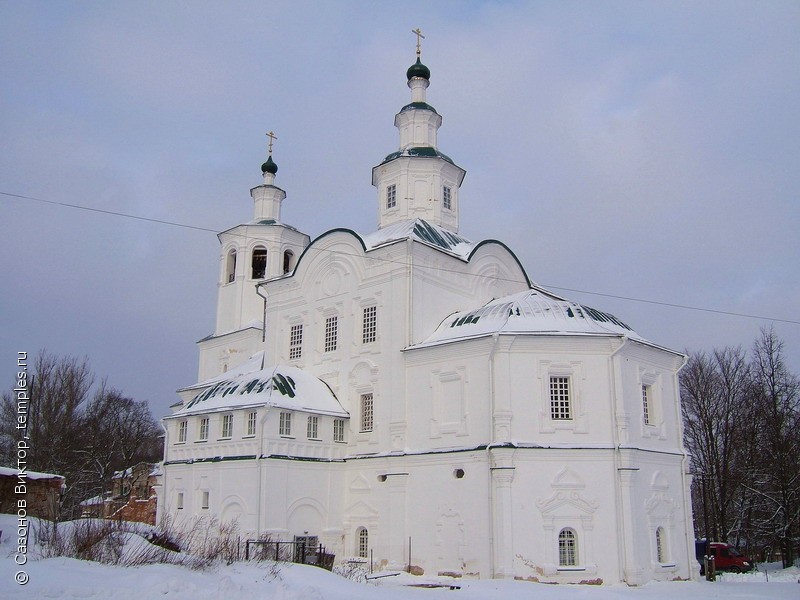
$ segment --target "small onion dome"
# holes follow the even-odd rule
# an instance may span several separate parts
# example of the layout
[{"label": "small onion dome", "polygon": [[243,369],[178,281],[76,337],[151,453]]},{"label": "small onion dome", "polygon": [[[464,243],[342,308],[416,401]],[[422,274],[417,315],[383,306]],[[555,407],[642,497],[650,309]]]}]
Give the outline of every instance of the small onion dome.
[{"label": "small onion dome", "polygon": [[426,66],[422,64],[420,58],[418,57],[415,64],[410,67],[407,71],[407,75],[408,81],[415,77],[420,77],[429,81],[430,77],[430,70]]},{"label": "small onion dome", "polygon": [[262,173],[267,173],[276,174],[278,169],[277,164],[273,160],[271,155],[269,155],[267,161],[261,165]]}]

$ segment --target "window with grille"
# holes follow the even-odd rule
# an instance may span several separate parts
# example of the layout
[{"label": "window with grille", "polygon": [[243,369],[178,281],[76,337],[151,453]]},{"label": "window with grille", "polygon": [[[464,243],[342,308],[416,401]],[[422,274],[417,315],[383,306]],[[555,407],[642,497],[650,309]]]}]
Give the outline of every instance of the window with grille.
[{"label": "window with grille", "polygon": [[291,413],[287,412],[281,412],[279,419],[279,435],[284,436],[291,436]]},{"label": "window with grille", "polygon": [[302,354],[303,326],[304,325],[300,324],[291,326],[290,332],[289,349],[289,359],[299,359]]},{"label": "window with grille", "polygon": [[309,416],[307,422],[307,439],[318,439],[318,422],[319,418],[316,416]]},{"label": "window with grille", "polygon": [[367,344],[375,341],[377,334],[377,306],[371,306],[363,308],[362,331],[362,343]]},{"label": "window with grille", "polygon": [[570,397],[570,377],[557,376],[555,377],[550,377],[550,386],[551,418],[554,420],[568,420],[572,419],[572,415]]},{"label": "window with grille", "polygon": [[227,414],[228,415],[223,415],[222,419],[221,438],[228,438],[232,437],[233,425],[233,415]]},{"label": "window with grille", "polygon": [[333,423],[333,436],[334,442],[345,442],[344,433],[345,429],[344,428],[345,421],[340,419],[335,419]]},{"label": "window with grille", "polygon": [[657,561],[660,563],[664,563],[668,562],[668,556],[666,540],[666,535],[665,531],[662,527],[658,527],[655,533],[656,543]]},{"label": "window with grille", "polygon": [[187,420],[179,421],[178,430],[178,437],[177,442],[180,443],[186,442],[188,425]]},{"label": "window with grille", "polygon": [[450,187],[445,186],[443,189],[443,207],[446,209],[451,210],[452,208],[451,191]]},{"label": "window with grille", "polygon": [[338,345],[338,316],[331,316],[326,319],[325,326],[324,352],[332,352],[336,350]]},{"label": "window with grille", "polygon": [[254,436],[256,432],[256,426],[257,412],[252,410],[248,415],[246,435],[250,436]]},{"label": "window with grille", "polygon": [[570,567],[577,566],[578,562],[577,541],[575,532],[572,529],[566,528],[560,531],[558,540],[559,550],[559,566],[564,567]]},{"label": "window with grille", "polygon": [[373,428],[373,393],[367,393],[365,394],[361,394],[360,400],[361,410],[361,432],[371,432]]},{"label": "window with grille", "polygon": [[251,276],[254,279],[262,279],[265,277],[267,262],[267,249],[261,246],[258,246],[253,249],[251,271],[252,271]]},{"label": "window with grille", "polygon": [[387,208],[394,208],[396,205],[396,185],[392,184],[387,187],[387,191],[386,204]]},{"label": "window with grille", "polygon": [[358,528],[357,537],[358,546],[357,551],[357,556],[361,558],[368,558],[369,543],[368,536],[368,530],[363,527]]},{"label": "window with grille", "polygon": [[205,417],[200,420],[199,436],[199,440],[204,441],[208,441],[209,431],[209,417]]},{"label": "window with grille", "polygon": [[650,386],[646,385],[642,385],[642,399],[643,411],[644,423],[647,425],[653,424],[651,422],[651,408],[650,404],[651,398],[651,391]]}]

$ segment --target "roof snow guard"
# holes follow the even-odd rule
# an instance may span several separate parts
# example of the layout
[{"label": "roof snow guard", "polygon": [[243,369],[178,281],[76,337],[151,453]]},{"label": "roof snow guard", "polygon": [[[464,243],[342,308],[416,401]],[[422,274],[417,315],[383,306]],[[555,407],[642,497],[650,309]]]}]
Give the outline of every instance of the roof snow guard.
[{"label": "roof snow guard", "polygon": [[349,416],[326,383],[299,368],[282,365],[253,372],[240,374],[213,382],[173,415],[174,418],[192,414],[221,411],[254,406],[265,406],[344,417]]},{"label": "roof snow guard", "polygon": [[386,244],[410,238],[422,242],[453,254],[465,260],[467,259],[470,253],[475,247],[474,243],[450,231],[421,219],[413,219],[392,224],[364,237],[363,240],[367,249],[370,250]]},{"label": "roof snow guard", "polygon": [[493,300],[479,309],[455,313],[446,318],[429,338],[415,347],[421,347],[497,333],[506,334],[543,334],[624,336],[641,341],[645,341],[626,324],[610,314],[576,303],[547,296],[536,290],[531,290]]}]

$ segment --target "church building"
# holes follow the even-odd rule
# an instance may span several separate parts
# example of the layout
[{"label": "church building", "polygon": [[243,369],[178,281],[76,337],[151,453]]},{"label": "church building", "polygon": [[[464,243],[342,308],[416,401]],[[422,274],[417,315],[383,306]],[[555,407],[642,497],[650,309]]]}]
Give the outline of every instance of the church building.
[{"label": "church building", "polygon": [[281,220],[281,207],[288,194],[275,184],[278,167],[271,152],[262,167],[263,183],[252,189],[253,219],[218,234],[221,246],[215,333],[199,341],[199,382],[179,390],[180,400],[165,419],[165,460],[157,507],[179,521],[202,517],[238,521],[243,538],[268,534],[275,540],[320,542],[341,561],[355,556],[372,561],[374,568],[485,578],[518,578],[545,582],[642,584],[652,580],[687,579],[695,571],[686,454],[683,448],[678,376],[686,357],[647,340],[613,315],[566,299],[533,283],[515,254],[499,240],[472,241],[459,232],[459,215],[471,202],[460,190],[466,172],[438,148],[437,137],[443,116],[426,100],[432,74],[421,61],[418,45],[416,62],[406,71],[411,100],[394,116],[400,144],[372,169],[378,228],[366,235],[338,226],[314,239]]}]

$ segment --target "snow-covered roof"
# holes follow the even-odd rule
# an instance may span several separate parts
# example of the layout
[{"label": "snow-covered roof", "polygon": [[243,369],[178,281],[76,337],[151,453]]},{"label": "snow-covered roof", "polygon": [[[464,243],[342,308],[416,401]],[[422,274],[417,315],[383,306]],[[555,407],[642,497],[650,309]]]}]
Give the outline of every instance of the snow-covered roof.
[{"label": "snow-covered roof", "polygon": [[382,228],[370,234],[363,236],[362,239],[368,251],[387,244],[410,238],[420,242],[450,253],[466,261],[476,244],[457,234],[422,219],[413,219],[395,223]]},{"label": "snow-covered roof", "polygon": [[[64,476],[54,474],[31,471],[24,471],[24,472],[27,479],[52,479],[56,478],[64,480]],[[8,476],[17,477],[20,473],[19,469],[7,467],[0,467],[0,476]]]},{"label": "snow-covered roof", "polygon": [[193,386],[193,388],[203,388],[193,399],[168,418],[178,418],[186,415],[248,407],[267,406],[344,417],[349,417],[328,385],[316,377],[297,367],[282,365],[253,369],[253,365],[260,365],[260,353],[245,364],[222,375]]},{"label": "snow-covered roof", "polygon": [[494,300],[479,308],[452,314],[445,319],[430,337],[413,347],[422,347],[498,333],[505,334],[542,334],[623,336],[643,342],[647,342],[627,325],[612,315],[584,305],[550,296],[540,290],[532,289]]}]

